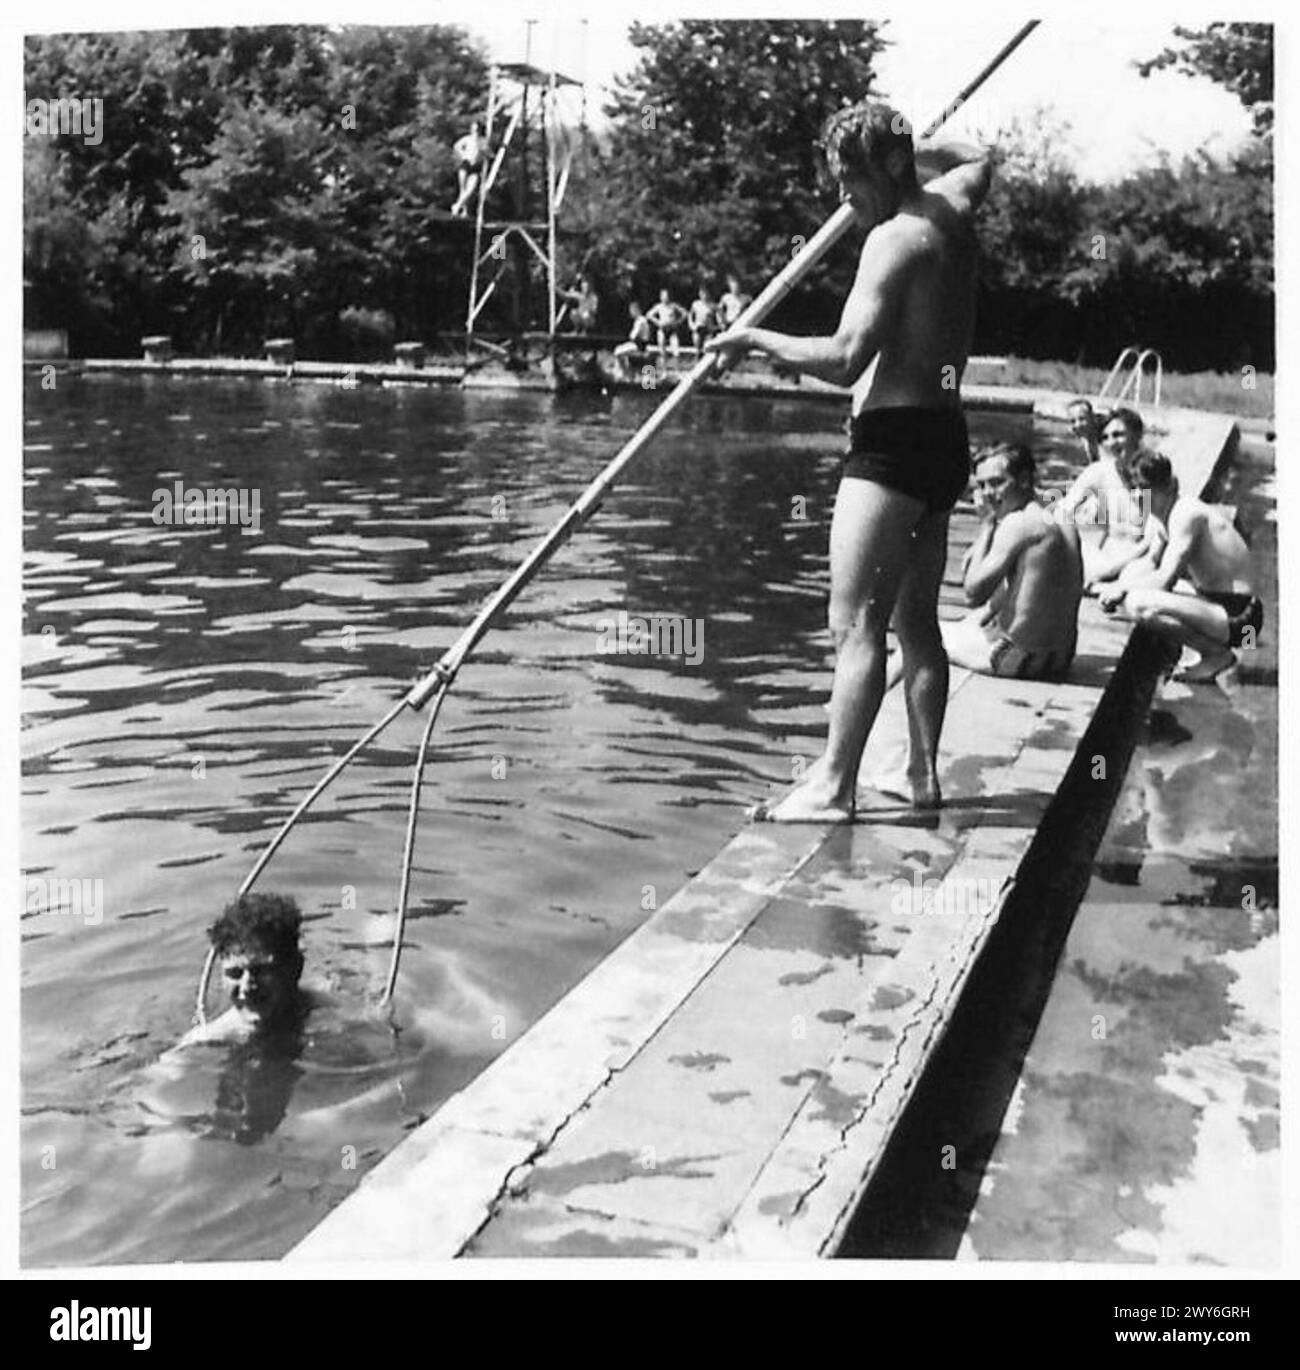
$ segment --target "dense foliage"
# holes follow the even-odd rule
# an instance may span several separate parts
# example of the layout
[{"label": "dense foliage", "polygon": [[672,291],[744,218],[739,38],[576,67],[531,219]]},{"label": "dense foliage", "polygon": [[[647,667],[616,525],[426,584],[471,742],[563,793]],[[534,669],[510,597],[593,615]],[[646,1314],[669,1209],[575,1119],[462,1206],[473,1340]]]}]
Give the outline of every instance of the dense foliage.
[{"label": "dense foliage", "polygon": [[[171,332],[181,351],[249,351],[271,333],[292,333],[305,356],[377,355],[394,336],[423,337],[464,322],[471,235],[434,215],[456,196],[453,143],[484,105],[485,55],[459,30],[301,27],[28,38],[26,99],[102,96],[103,140],[29,134],[24,145],[26,323],[70,329],[75,353],[136,353],[141,334]],[[1272,32],[1266,25],[1210,25],[1144,63],[1219,80],[1250,107],[1260,136],[1236,157],[1157,164],[1114,185],[1080,183],[1048,118],[1005,129],[996,152],[1000,170],[980,222],[984,261],[977,349],[1107,364],[1123,342],[1155,344],[1174,368],[1273,367]],[[874,88],[873,65],[886,40],[876,22],[688,22],[632,29],[640,60],[615,93],[600,138],[588,137],[565,202],[566,270],[591,274],[602,297],[602,327],[621,330],[630,297],[647,304],[663,284],[685,302],[702,280],[718,288],[733,270],[752,291],[786,262],[835,205],[814,148],[825,115]],[[823,329],[835,316],[853,270],[853,244],[844,245],[782,307],[779,324],[795,329]]]},{"label": "dense foliage", "polygon": [[456,183],[452,145],[481,107],[487,77],[484,56],[462,31],[445,28],[329,30],[307,27],[31,38],[27,42],[26,99],[101,96],[105,131],[97,146],[75,136],[28,136],[25,141],[25,276],[28,325],[70,327],[76,351],[136,350],[142,332],[168,332],[185,350],[256,348],[267,334],[288,331],[317,356],[347,350],[347,320],[389,314],[401,334],[413,336],[463,322],[470,241],[463,228],[441,232],[428,211],[451,203]]}]

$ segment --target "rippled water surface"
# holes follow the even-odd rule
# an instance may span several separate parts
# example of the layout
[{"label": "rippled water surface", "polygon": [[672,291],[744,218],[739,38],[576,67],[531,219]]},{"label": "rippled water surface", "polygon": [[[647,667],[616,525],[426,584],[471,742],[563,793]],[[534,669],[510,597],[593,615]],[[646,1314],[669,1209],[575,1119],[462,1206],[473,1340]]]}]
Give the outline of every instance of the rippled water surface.
[{"label": "rippled water surface", "polygon": [[[807,402],[698,399],[482,643],[444,707],[428,768],[397,1010],[391,1021],[369,1007],[385,969],[411,766],[422,720],[404,716],[349,769],[273,860],[258,888],[293,894],[306,914],[307,982],[322,1000],[303,1037],[273,1053],[219,1047],[158,1060],[187,1028],[208,925],[234,893],[262,845],[305,790],[455,638],[477,608],[650,412],[652,400],[361,389],[255,382],[61,377],[54,392],[28,387],[25,412],[23,820],[23,1261],[36,1264],[266,1257],[284,1253],[403,1135],[490,1061],[714,854],[742,822],[742,806],[790,779],[792,757],[817,752],[830,667],[824,630],[827,528],[843,442],[841,407]],[[259,491],[260,528],[157,525],[154,491],[175,483]],[[601,627],[618,614],[682,615],[703,625],[703,660],[600,653]],[[1028,420],[973,416],[973,436],[1029,435]],[[1074,458],[1059,437],[1036,435],[1054,479]],[[955,519],[950,583],[971,525]]]}]

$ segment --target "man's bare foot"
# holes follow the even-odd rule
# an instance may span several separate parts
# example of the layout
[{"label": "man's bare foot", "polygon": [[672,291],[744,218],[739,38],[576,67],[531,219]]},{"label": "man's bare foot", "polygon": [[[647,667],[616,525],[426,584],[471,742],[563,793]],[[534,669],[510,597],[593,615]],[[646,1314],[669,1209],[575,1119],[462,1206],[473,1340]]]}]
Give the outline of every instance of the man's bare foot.
[{"label": "man's bare foot", "polygon": [[933,810],[942,807],[942,798],[937,776],[914,776],[903,768],[879,773],[863,780],[865,786],[891,798],[897,798],[919,810]]},{"label": "man's bare foot", "polygon": [[851,798],[846,804],[816,779],[811,776],[779,802],[762,801],[747,812],[753,822],[827,824],[846,824],[854,822],[854,804]]},{"label": "man's bare foot", "polygon": [[1223,655],[1205,656],[1191,666],[1174,674],[1173,679],[1181,683],[1194,684],[1212,684],[1221,676],[1233,670],[1238,664],[1237,655],[1232,651],[1227,649]]}]

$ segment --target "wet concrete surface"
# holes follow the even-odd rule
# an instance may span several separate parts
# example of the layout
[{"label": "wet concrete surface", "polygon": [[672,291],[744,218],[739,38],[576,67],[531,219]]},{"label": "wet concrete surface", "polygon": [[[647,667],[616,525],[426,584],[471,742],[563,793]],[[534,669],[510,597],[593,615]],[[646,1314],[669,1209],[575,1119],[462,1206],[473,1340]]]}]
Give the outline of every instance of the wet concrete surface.
[{"label": "wet concrete surface", "polygon": [[1163,701],[1153,718],[1166,734],[1173,724],[1191,735],[1173,743],[1155,734],[1140,748],[1019,1083],[982,1182],[960,1254],[988,1258],[1262,1265],[1280,1259],[1280,1017],[1276,816],[1276,692],[1249,687],[1230,701],[1199,691]]},{"label": "wet concrete surface", "polygon": [[[1230,690],[1163,683],[1153,701],[1088,875],[1086,894],[1074,920],[1058,916],[1063,897],[1049,882],[1004,919],[1004,944],[973,979],[965,1004],[895,1140],[840,1254],[863,1257],[923,1257],[1268,1267],[1281,1259],[1280,1024],[1276,528],[1270,452],[1257,443],[1247,448],[1223,497],[1239,504],[1253,546],[1269,617],[1258,648],[1243,655],[1240,686]],[[1059,875],[1080,859],[1069,832],[1062,831]]]}]

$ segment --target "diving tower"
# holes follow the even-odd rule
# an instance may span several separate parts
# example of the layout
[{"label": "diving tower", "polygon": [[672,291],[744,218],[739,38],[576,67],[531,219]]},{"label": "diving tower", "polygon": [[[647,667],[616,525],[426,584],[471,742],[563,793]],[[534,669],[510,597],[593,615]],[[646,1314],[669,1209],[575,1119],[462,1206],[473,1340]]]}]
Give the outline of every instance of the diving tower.
[{"label": "diving tower", "polygon": [[[585,88],[580,81],[554,70],[544,70],[526,61],[493,64],[490,73],[485,129],[488,158],[480,179],[473,218],[474,242],[466,322],[467,340],[473,339],[486,306],[513,271],[515,289],[511,311],[513,325],[519,333],[540,326],[553,336],[560,318],[558,268],[557,221],[570,178],[575,153],[585,131]],[[545,315],[539,320],[532,289],[539,275],[544,285]],[[489,202],[499,203],[507,184],[511,209],[507,215],[489,214]],[[540,195],[534,157],[542,158]]]}]

